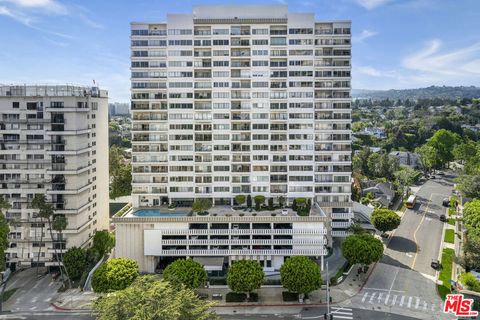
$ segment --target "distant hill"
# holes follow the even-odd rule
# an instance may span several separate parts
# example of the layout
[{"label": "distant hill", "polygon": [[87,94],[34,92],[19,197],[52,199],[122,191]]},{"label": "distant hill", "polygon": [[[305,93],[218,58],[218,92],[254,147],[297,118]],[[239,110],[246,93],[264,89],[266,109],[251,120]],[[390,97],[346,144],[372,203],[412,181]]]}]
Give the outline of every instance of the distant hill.
[{"label": "distant hill", "polygon": [[431,87],[412,89],[402,89],[376,90],[354,89],[353,88],[352,93],[353,98],[379,100],[387,99],[394,100],[400,99],[403,100],[407,98],[411,100],[441,98],[449,99],[464,98],[480,98],[480,87],[470,86],[469,87],[463,86],[454,87],[446,86],[429,86]]}]

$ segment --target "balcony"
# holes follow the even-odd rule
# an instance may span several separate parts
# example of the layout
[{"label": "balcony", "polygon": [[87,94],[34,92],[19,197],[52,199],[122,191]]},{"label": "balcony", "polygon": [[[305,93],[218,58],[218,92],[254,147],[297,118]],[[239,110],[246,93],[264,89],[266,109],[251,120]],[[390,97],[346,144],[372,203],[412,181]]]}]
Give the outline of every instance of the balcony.
[{"label": "balcony", "polygon": [[225,256],[234,255],[238,256],[245,255],[269,255],[292,256],[298,255],[309,256],[322,256],[327,254],[327,250],[323,249],[311,249],[313,250],[306,249],[284,250],[219,250],[175,250],[177,249],[169,250],[162,250],[147,252],[151,250],[146,249],[145,252],[146,255],[185,256]]}]

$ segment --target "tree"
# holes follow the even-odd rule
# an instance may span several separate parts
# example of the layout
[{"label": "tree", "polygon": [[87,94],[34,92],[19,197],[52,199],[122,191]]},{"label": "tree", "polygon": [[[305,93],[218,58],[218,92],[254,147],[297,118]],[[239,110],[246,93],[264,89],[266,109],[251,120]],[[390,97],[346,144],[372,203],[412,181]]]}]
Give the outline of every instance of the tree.
[{"label": "tree", "polygon": [[5,270],[6,266],[5,256],[5,251],[8,247],[8,237],[10,229],[7,219],[6,219],[3,211],[5,210],[5,213],[11,207],[8,201],[1,196],[0,197],[0,271]]},{"label": "tree", "polygon": [[254,197],[255,205],[255,209],[258,210],[260,209],[260,206],[264,204],[265,200],[265,196],[262,195],[258,195]]},{"label": "tree", "polygon": [[192,205],[192,207],[193,211],[198,212],[203,212],[208,210],[212,207],[212,203],[211,199],[205,198],[199,198],[195,199]]},{"label": "tree", "polygon": [[251,260],[237,260],[239,261],[234,261],[228,270],[227,277],[227,284],[229,288],[233,291],[237,293],[247,293],[247,299],[251,298],[250,297],[250,292],[260,288],[263,283],[264,279],[264,274],[263,270],[261,266],[257,261]]},{"label": "tree", "polygon": [[268,198],[268,206],[270,210],[272,210],[274,205],[274,201],[273,198],[269,197],[271,198]]},{"label": "tree", "polygon": [[117,258],[108,260],[94,272],[92,279],[92,287],[95,292],[103,293],[125,289],[127,287],[138,277],[139,273],[137,262],[135,260],[126,258]]},{"label": "tree", "polygon": [[101,230],[103,231],[96,231],[94,236],[93,239],[93,247],[98,253],[99,257],[103,257],[103,256],[111,251],[115,244],[115,240],[114,235],[105,230]]},{"label": "tree", "polygon": [[305,208],[306,204],[306,198],[302,197],[298,197],[300,198],[296,198],[296,203],[298,210],[300,210],[304,208]]},{"label": "tree", "polygon": [[63,257],[63,263],[65,267],[71,280],[79,280],[84,272],[86,271],[87,265],[87,255],[86,250],[81,248],[76,247],[72,247],[66,251]]},{"label": "tree", "polygon": [[319,265],[309,258],[304,256],[295,256],[287,259],[281,267],[280,269],[281,281],[282,284],[288,291],[297,293],[306,294],[311,292],[320,288],[322,283],[321,274]]},{"label": "tree", "polygon": [[131,194],[132,189],[131,184],[132,180],[131,169],[132,171],[131,164],[121,164],[119,168],[115,172],[112,177],[113,177],[111,185],[110,194],[110,199],[115,199],[122,196],[126,196]]},{"label": "tree", "polygon": [[371,221],[375,228],[384,233],[396,229],[400,224],[401,220],[400,216],[393,211],[388,209],[375,209],[371,215]]},{"label": "tree", "polygon": [[456,179],[457,185],[457,189],[461,191],[464,196],[468,198],[480,198],[480,174],[478,175],[464,175]]},{"label": "tree", "polygon": [[247,205],[247,207],[250,208],[252,207],[252,200],[251,195],[247,195],[247,201],[246,199]]},{"label": "tree", "polygon": [[98,320],[150,319],[165,320],[213,320],[219,319],[211,309],[215,304],[210,301],[200,299],[193,290],[183,287],[179,288],[161,280],[155,275],[140,276],[126,289],[105,295],[103,295],[94,302],[93,306]]},{"label": "tree", "polygon": [[440,166],[443,167],[449,163],[450,161],[454,160],[453,150],[455,146],[460,140],[459,136],[455,133],[444,129],[439,129],[435,133],[430,139],[427,144],[432,147],[437,151],[437,158]]},{"label": "tree", "polygon": [[394,173],[395,181],[394,183],[397,188],[397,192],[403,197],[406,193],[408,187],[414,183],[421,175],[421,173],[407,166],[401,166],[399,170]]},{"label": "tree", "polygon": [[245,195],[236,195],[234,199],[236,204],[239,205],[243,205],[241,204],[245,203],[246,199]]},{"label": "tree", "polygon": [[285,203],[285,198],[283,196],[279,196],[278,198],[278,202],[279,206],[283,208]]},{"label": "tree", "polygon": [[437,150],[433,147],[426,144],[419,147],[417,147],[414,151],[420,155],[420,159],[423,169],[427,172],[431,172],[432,169],[437,167]]},{"label": "tree", "polygon": [[475,237],[476,239],[480,239],[480,199],[474,199],[464,205],[463,215],[464,219],[464,223],[467,229],[468,237],[469,238]]},{"label": "tree", "polygon": [[478,267],[480,264],[480,239],[475,237],[473,235],[465,238],[465,240],[463,248],[464,253],[463,258],[463,263],[462,265],[465,269],[470,270],[470,269]]},{"label": "tree", "polygon": [[[61,255],[58,254],[53,233],[52,219],[54,215],[54,208],[51,203],[47,203],[45,194],[36,194],[31,204],[32,208],[38,209],[37,217],[40,218],[41,224],[41,230],[40,243],[43,244],[43,220],[46,220],[48,224],[48,228],[50,235],[54,252],[54,258],[57,262],[61,277],[64,284],[65,282],[65,278],[61,261]],[[39,250],[37,261],[37,267],[39,262],[42,245],[40,245]],[[60,221],[56,227],[62,227],[64,222]],[[68,284],[70,284],[70,280],[67,276]],[[38,267],[37,271],[38,274]]]},{"label": "tree", "polygon": [[383,255],[384,248],[382,242],[371,235],[367,233],[361,233],[348,236],[343,242],[341,246],[343,255],[351,265],[359,263],[366,265],[368,265],[376,261],[379,261]]},{"label": "tree", "polygon": [[470,272],[465,272],[461,274],[460,279],[459,279],[461,283],[465,285],[468,289],[469,290],[473,291],[480,292],[480,283],[476,276]]},{"label": "tree", "polygon": [[292,204],[292,209],[293,211],[297,211],[298,207],[297,209],[297,203],[296,198],[294,198]]},{"label": "tree", "polygon": [[477,155],[477,147],[478,149],[477,143],[471,140],[468,140],[462,143],[461,143],[454,146],[453,153],[455,160],[461,161],[463,162],[467,162],[469,161]]},{"label": "tree", "polygon": [[192,259],[180,259],[176,260],[166,267],[163,274],[164,279],[169,282],[176,285],[181,284],[185,285],[188,289],[196,289],[203,285],[207,280],[207,274],[202,265]]}]

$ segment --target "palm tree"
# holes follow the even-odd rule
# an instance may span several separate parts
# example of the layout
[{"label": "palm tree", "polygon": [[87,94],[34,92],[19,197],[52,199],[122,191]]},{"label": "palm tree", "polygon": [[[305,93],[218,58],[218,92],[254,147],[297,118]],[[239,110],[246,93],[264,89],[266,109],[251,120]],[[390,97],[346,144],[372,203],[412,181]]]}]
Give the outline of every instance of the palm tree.
[{"label": "palm tree", "polygon": [[[53,248],[55,253],[56,258],[60,272],[63,284],[65,283],[65,279],[61,262],[58,255],[56,245],[55,247],[52,226],[52,218],[54,214],[54,208],[52,204],[46,202],[46,197],[42,194],[37,194],[32,202],[32,207],[39,209],[38,216],[41,220],[42,223],[44,218],[47,221]],[[43,222],[41,225],[41,239],[40,243],[42,244],[43,236]],[[40,253],[37,262],[37,267],[40,256]],[[42,247],[40,244],[40,248]]]},{"label": "palm tree", "polygon": [[[63,239],[62,236],[62,231],[66,229],[67,227],[68,222],[65,216],[63,215],[55,215],[53,219],[53,221],[51,225],[50,231],[52,238],[53,242],[53,238],[52,229],[58,232],[59,237],[57,238]],[[69,287],[71,287],[71,282],[68,273],[67,269],[65,267],[65,271]],[[60,268],[60,263],[59,266]]]}]

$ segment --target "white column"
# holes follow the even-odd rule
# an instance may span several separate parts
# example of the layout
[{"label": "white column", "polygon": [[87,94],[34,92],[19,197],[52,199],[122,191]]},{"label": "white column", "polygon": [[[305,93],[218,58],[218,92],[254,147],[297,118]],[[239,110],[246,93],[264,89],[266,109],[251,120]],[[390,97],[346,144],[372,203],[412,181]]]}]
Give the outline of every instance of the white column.
[{"label": "white column", "polygon": [[321,271],[325,270],[324,269],[324,257],[322,254],[321,259]]}]

